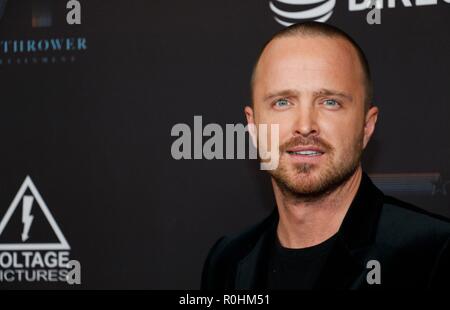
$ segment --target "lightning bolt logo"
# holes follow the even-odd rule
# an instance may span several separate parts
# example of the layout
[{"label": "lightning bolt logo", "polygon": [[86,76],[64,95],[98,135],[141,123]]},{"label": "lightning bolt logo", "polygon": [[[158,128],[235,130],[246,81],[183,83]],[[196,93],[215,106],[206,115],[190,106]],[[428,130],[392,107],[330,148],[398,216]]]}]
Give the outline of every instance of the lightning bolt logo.
[{"label": "lightning bolt logo", "polygon": [[23,196],[22,205],[22,217],[23,229],[21,237],[22,237],[22,242],[25,242],[29,237],[28,233],[29,233],[30,228],[34,218],[35,217],[31,215],[31,209],[33,205],[34,197],[29,195],[25,195]]}]

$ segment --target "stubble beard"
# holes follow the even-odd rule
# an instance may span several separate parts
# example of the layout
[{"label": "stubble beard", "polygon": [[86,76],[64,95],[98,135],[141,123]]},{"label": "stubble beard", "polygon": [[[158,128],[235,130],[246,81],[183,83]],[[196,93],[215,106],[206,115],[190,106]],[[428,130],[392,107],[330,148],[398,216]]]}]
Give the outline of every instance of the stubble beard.
[{"label": "stubble beard", "polygon": [[[363,150],[363,135],[361,134],[353,145],[347,148],[340,157],[337,157],[336,150],[327,142],[319,138],[308,139],[300,138],[295,138],[280,146],[280,158],[278,168],[269,172],[281,191],[293,197],[305,200],[314,200],[319,199],[324,196],[335,190],[348,181],[354,174],[359,166]],[[290,156],[285,150],[294,145],[313,145],[318,146],[325,150],[324,154],[325,158],[319,164],[307,163],[291,163],[288,157]]]}]

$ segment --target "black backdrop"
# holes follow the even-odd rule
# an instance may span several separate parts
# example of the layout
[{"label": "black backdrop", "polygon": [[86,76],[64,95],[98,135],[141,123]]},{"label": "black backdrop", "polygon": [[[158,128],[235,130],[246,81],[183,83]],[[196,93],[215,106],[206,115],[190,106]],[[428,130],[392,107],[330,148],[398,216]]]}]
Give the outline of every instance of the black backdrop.
[{"label": "black backdrop", "polygon": [[[204,123],[244,123],[243,107],[250,102],[248,87],[251,68],[260,47],[273,33],[283,27],[276,22],[267,0],[172,0],[97,0],[81,1],[82,25],[67,25],[65,1],[22,0],[8,2],[0,22],[0,41],[64,38],[82,38],[87,45],[79,50],[6,52],[0,42],[0,137],[2,148],[0,154],[0,219],[5,214],[26,176],[30,176],[71,247],[70,257],[79,260],[82,266],[82,288],[122,288],[177,289],[198,288],[203,261],[212,243],[223,234],[237,231],[261,219],[274,207],[268,176],[259,170],[256,162],[247,160],[174,160],[170,152],[173,141],[171,130],[176,123],[193,124],[193,115],[202,115]],[[450,217],[449,181],[450,177],[449,71],[450,67],[450,4],[438,0],[436,5],[404,7],[399,0],[396,8],[382,8],[380,25],[367,25],[366,11],[352,12],[346,0],[337,2],[332,16],[327,22],[345,30],[357,40],[366,52],[372,68],[375,87],[375,102],[381,110],[376,133],[364,157],[364,167],[367,172],[379,176],[380,186],[393,195],[417,204],[430,211]],[[0,287],[31,288],[77,288],[64,283],[0,281]],[[46,27],[34,26],[32,21],[38,17],[31,2],[39,2],[51,13],[51,24]]]}]

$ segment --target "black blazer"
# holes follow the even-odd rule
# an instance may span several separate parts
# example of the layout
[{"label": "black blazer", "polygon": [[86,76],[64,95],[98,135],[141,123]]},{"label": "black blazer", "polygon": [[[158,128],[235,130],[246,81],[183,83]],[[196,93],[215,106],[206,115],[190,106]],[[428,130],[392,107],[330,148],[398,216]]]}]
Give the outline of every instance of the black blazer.
[{"label": "black blazer", "polygon": [[[357,193],[349,209],[337,234],[337,240],[319,277],[317,288],[355,289],[368,288],[423,288],[450,287],[450,222],[446,219],[426,212],[421,209],[383,194],[372,182],[368,176],[364,173]],[[276,209],[265,220],[244,232],[234,236],[220,238],[211,249],[203,268],[201,289],[266,289],[266,280],[269,248],[274,237],[278,220],[278,213]],[[380,262],[381,270],[381,284],[367,284],[366,275],[371,269],[366,267],[369,260],[376,260]]]}]

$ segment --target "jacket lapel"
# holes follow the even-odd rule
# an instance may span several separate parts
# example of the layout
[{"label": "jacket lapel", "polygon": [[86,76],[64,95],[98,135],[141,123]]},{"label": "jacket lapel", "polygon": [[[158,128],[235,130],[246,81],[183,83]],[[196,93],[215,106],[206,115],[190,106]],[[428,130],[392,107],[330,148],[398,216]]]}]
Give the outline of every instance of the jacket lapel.
[{"label": "jacket lapel", "polygon": [[366,265],[375,247],[375,241],[377,226],[383,203],[383,193],[375,186],[367,175],[364,173],[357,193],[346,215],[338,233],[338,238],[329,256],[316,286],[318,288],[354,289],[362,287],[366,285]]},{"label": "jacket lapel", "polygon": [[347,289],[355,286],[359,286],[360,283],[364,278],[365,267],[361,261],[354,257],[346,245],[342,238],[338,238],[330,254],[318,280],[314,288],[323,289]]},{"label": "jacket lapel", "polygon": [[[383,202],[383,194],[375,186],[367,175],[364,173],[357,193],[350,207],[338,232],[338,237],[315,286],[317,288],[332,288],[339,289],[358,288],[365,285],[366,265],[368,258],[368,253],[372,252],[379,217]],[[246,289],[265,288],[268,270],[268,260],[271,246],[276,235],[276,227],[278,223],[277,209],[270,217],[267,226],[255,244],[244,258],[238,262],[236,269],[235,289]]]},{"label": "jacket lapel", "polygon": [[267,227],[255,245],[246,257],[245,257],[238,263],[236,272],[235,287],[237,289],[264,289],[266,286],[268,267],[268,261],[270,253],[270,247],[273,243],[276,231],[276,226],[278,222],[278,214],[275,209],[270,218]]}]

